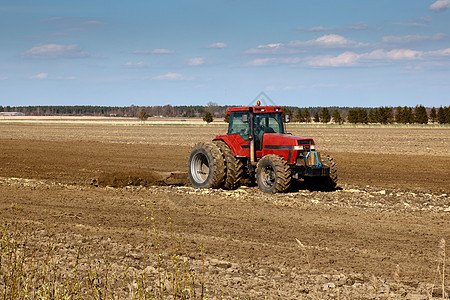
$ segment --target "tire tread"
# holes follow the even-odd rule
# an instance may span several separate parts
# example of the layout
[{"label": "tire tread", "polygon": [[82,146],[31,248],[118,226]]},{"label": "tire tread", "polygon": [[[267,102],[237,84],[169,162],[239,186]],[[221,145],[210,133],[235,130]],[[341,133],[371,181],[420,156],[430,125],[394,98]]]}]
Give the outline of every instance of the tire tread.
[{"label": "tire tread", "polygon": [[[202,142],[195,145],[192,150],[191,154],[196,151],[201,151],[202,148],[205,151],[207,156],[209,157],[210,163],[211,176],[207,179],[209,180],[200,187],[205,188],[218,188],[222,187],[225,177],[225,166],[222,153],[218,146],[211,142]],[[190,165],[188,165],[188,171],[190,175]],[[193,183],[194,187],[196,185]]]},{"label": "tire tread", "polygon": [[[258,185],[263,192],[273,193],[286,191],[290,186],[292,179],[291,175],[291,171],[285,160],[281,156],[270,154],[260,159],[257,165],[257,173],[256,171],[257,177]],[[261,168],[267,163],[271,164],[276,174],[276,180],[274,188],[270,189],[266,189],[265,187],[260,185],[259,175],[261,172]]]},{"label": "tire tread", "polygon": [[225,189],[234,189],[238,188],[241,184],[242,179],[244,172],[244,166],[241,160],[233,156],[233,154],[229,146],[224,142],[220,140],[214,141],[214,142],[222,152],[226,169],[224,184],[223,184]]}]

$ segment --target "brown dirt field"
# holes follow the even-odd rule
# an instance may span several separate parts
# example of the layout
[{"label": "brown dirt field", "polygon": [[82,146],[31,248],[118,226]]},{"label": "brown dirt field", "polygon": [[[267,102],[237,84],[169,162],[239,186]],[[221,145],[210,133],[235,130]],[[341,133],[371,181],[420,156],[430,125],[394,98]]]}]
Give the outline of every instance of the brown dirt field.
[{"label": "brown dirt field", "polygon": [[[284,298],[318,297],[327,298],[339,295],[343,298],[370,298],[397,295],[401,297],[426,296],[426,288],[435,281],[438,255],[438,244],[441,238],[450,241],[450,136],[450,128],[290,128],[293,134],[314,137],[318,148],[334,156],[338,164],[340,189],[333,192],[308,191],[299,185],[288,193],[273,195],[262,194],[256,187],[245,187],[234,191],[212,190],[198,190],[190,187],[160,186],[113,188],[95,187],[89,184],[95,178],[113,176],[141,175],[150,185],[155,182],[152,171],[185,171],[188,153],[195,142],[209,140],[225,130],[221,127],[22,125],[0,125],[0,213],[3,222],[14,222],[32,228],[44,228],[51,234],[79,234],[88,238],[110,238],[120,245],[136,245],[142,242],[148,205],[153,205],[164,237],[168,240],[167,215],[172,218],[175,233],[180,236],[190,257],[196,259],[200,244],[204,244],[212,279],[221,276],[225,296]],[[237,269],[218,267],[217,260],[229,262]],[[395,281],[393,275],[398,264],[400,268],[400,282]],[[296,239],[305,245],[305,252],[300,249]],[[121,262],[121,254],[112,257]]]}]

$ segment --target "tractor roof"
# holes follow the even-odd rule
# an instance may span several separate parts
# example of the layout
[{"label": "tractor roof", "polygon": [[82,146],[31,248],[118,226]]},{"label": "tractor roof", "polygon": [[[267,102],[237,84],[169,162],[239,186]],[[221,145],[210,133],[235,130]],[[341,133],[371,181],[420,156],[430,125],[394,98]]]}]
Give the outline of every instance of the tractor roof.
[{"label": "tractor roof", "polygon": [[255,113],[275,113],[273,112],[281,113],[282,111],[281,107],[279,106],[255,106],[251,107],[233,107],[229,108],[228,107],[227,114],[230,114],[232,112],[249,111],[251,110]]}]

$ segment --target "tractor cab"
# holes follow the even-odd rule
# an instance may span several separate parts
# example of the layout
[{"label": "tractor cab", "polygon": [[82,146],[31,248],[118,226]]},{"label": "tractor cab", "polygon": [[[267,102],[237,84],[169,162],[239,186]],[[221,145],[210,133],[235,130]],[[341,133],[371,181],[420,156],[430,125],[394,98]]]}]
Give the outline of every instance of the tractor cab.
[{"label": "tractor cab", "polygon": [[256,151],[262,151],[262,149],[264,134],[269,133],[285,134],[285,128],[282,119],[282,112],[280,107],[240,107],[238,108],[230,108],[228,112],[230,117],[229,125],[227,135],[239,134],[244,141],[254,141]]}]

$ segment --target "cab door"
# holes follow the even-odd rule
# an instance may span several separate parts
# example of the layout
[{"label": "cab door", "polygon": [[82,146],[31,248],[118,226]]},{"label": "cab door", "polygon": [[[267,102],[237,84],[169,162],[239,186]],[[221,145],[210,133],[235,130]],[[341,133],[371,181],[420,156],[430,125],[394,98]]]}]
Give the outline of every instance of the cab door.
[{"label": "cab door", "polygon": [[240,112],[231,112],[228,130],[228,134],[230,135],[234,134],[238,134],[245,140],[249,140],[249,123],[243,121],[243,115],[247,115],[248,117],[248,112],[244,111]]}]

